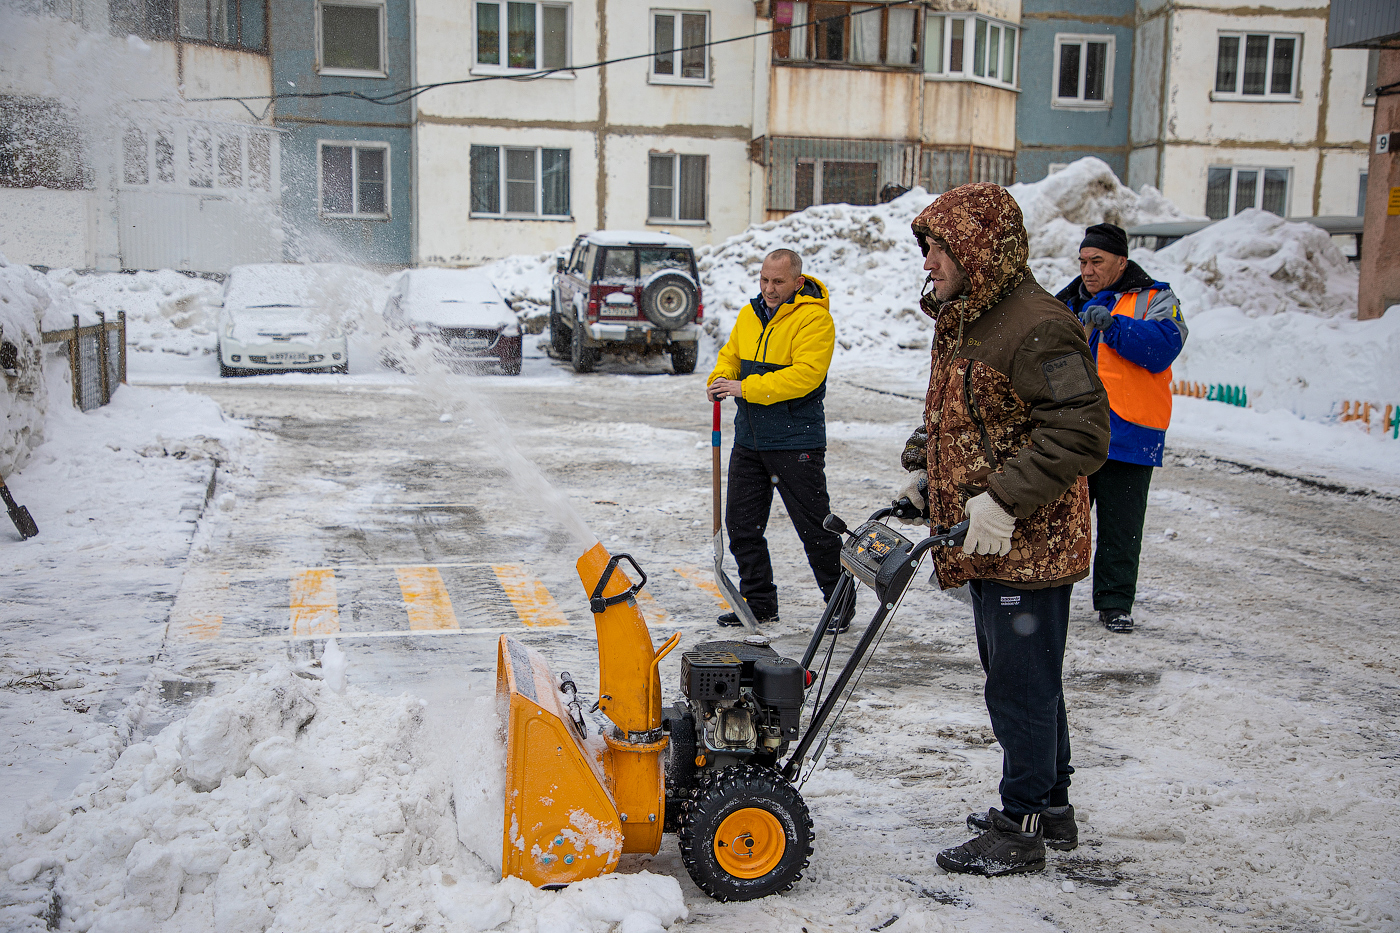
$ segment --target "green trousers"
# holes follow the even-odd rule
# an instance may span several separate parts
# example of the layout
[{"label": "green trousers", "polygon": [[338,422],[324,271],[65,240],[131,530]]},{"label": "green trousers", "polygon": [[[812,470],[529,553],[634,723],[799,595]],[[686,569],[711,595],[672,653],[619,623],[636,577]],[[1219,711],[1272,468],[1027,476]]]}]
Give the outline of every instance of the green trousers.
[{"label": "green trousers", "polygon": [[1094,609],[1100,611],[1117,609],[1130,613],[1135,599],[1143,528],[1153,467],[1109,459],[1096,473],[1088,477],[1090,497],[1096,511],[1096,540],[1092,580]]}]

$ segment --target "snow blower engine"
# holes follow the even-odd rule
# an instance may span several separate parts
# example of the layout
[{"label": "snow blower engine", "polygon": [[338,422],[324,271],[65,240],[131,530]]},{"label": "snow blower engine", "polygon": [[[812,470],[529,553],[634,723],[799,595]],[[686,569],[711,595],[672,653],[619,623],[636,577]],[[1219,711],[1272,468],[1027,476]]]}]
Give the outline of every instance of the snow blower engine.
[{"label": "snow blower engine", "polygon": [[[912,541],[886,523],[888,517],[911,514],[907,500],[899,500],[852,531],[836,515],[827,516],[825,528],[846,536],[841,553],[842,576],[799,662],[779,655],[764,635],[702,643],[682,654],[680,697],[663,709],[658,666],[679,641],[678,632],[655,651],[635,598],[647,576],[628,554],[611,555],[598,543],[577,562],[597,627],[600,660],[598,710],[608,718],[601,732],[585,714],[571,674],[552,675],[543,656],[503,634],[498,650],[497,689],[505,714],[507,766],[502,874],[520,877],[540,887],[558,886],[613,871],[624,853],[656,853],[663,832],[675,833],[685,866],[698,887],[719,901],[748,900],[788,890],[802,875],[813,852],[813,823],[798,789],[806,778],[805,761],[818,761],[870,651],[901,602],[924,557],[933,547],[962,545],[967,523]],[[854,601],[858,584],[873,589],[879,604],[866,628],[849,632],[857,639],[837,671],[833,664],[841,634],[831,624]],[[618,569],[625,560],[641,579],[634,584]]]}]

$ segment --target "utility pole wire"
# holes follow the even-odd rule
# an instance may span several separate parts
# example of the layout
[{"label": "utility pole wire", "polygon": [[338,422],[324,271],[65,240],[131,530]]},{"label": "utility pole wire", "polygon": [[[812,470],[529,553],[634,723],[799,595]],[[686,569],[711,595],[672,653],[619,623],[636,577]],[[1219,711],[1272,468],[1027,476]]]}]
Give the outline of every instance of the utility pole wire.
[{"label": "utility pole wire", "polygon": [[269,101],[269,106],[279,100],[341,98],[359,100],[376,105],[395,106],[409,101],[428,91],[440,88],[503,80],[512,81],[535,81],[555,74],[590,70],[641,59],[654,58],[661,54],[673,54],[712,47],[837,22],[882,9],[922,5],[918,0],[901,0],[903,2],[891,3],[828,17],[798,25],[787,25],[764,31],[672,49],[666,53],[652,52],[621,57],[584,65],[542,70],[519,75],[488,75],[420,85],[376,95],[356,91],[298,92],[251,96],[225,96],[201,98],[186,98],[186,102],[238,102],[252,113],[246,101]]}]

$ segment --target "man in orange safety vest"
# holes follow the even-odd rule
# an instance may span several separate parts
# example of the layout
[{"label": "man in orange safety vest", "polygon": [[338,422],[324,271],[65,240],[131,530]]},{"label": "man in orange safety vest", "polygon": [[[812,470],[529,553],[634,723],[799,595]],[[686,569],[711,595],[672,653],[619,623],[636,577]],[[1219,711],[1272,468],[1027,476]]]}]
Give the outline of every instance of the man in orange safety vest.
[{"label": "man in orange safety vest", "polygon": [[1132,610],[1135,598],[1143,527],[1152,469],[1161,465],[1165,434],[1171,418],[1171,365],[1183,347],[1187,331],[1178,300],[1167,283],[1156,281],[1129,258],[1126,231],[1106,222],[1088,227],[1079,252],[1081,275],[1057,295],[1083,321],[1109,401],[1111,438],[1107,462],[1089,478],[1090,496],[1096,511],[1096,545],[1093,566],[1093,604],[1103,625],[1113,633],[1133,632]]}]

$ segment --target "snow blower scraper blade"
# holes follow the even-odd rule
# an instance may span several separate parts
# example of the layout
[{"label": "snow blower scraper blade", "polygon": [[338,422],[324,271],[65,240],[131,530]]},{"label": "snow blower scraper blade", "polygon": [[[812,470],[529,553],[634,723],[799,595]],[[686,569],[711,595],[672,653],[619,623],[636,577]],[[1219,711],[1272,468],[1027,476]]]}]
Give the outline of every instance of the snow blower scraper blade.
[{"label": "snow blower scraper blade", "polygon": [[2,479],[0,479],[0,495],[6,506],[11,519],[23,540],[36,536],[38,532],[37,526],[27,508],[16,503]]}]

